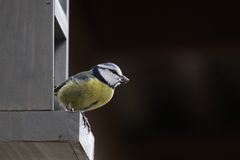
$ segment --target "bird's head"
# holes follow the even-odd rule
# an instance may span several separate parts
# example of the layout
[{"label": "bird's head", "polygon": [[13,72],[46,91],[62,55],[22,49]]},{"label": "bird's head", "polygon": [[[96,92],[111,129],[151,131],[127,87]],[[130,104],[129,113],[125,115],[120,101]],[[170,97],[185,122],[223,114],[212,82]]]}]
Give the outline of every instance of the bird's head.
[{"label": "bird's head", "polygon": [[125,76],[123,75],[121,70],[116,64],[108,62],[109,63],[102,63],[95,66],[91,69],[93,75],[103,82],[108,84],[110,87],[114,88],[122,83],[126,83],[130,80]]}]

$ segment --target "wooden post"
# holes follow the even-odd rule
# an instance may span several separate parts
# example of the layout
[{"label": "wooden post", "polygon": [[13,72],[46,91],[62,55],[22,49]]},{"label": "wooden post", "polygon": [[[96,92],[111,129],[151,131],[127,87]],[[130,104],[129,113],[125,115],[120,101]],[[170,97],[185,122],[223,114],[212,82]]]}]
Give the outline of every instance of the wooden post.
[{"label": "wooden post", "polygon": [[93,160],[94,144],[94,138],[91,132],[89,134],[86,128],[83,127],[82,116],[79,112],[74,113],[70,113],[63,111],[57,111],[57,107],[54,104],[54,86],[65,80],[68,76],[68,48],[69,0],[0,0],[0,76],[1,74],[0,83],[0,160],[6,160],[11,159],[38,160],[42,159],[75,160],[86,159]]},{"label": "wooden post", "polygon": [[53,110],[53,83],[54,43],[54,31],[53,26],[54,22],[53,9],[54,5],[53,0],[48,0],[47,2],[44,0],[0,0],[0,43],[0,73],[1,77],[0,82],[0,110]]}]

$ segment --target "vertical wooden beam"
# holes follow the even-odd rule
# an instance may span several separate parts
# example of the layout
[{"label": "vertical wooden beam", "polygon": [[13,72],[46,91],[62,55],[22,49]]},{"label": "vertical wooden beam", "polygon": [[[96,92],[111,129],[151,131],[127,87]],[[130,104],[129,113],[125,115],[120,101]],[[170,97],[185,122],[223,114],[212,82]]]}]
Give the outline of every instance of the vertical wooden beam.
[{"label": "vertical wooden beam", "polygon": [[0,76],[1,74],[0,83],[0,110],[53,110],[53,63],[54,59],[53,52],[53,23],[54,19],[53,14],[53,0],[43,1],[45,0],[0,0],[0,52]]},{"label": "vertical wooden beam", "polygon": [[[56,87],[58,85],[66,79],[68,78],[68,24],[69,26],[68,17],[68,7],[68,0],[61,1],[62,3],[59,2],[59,0],[55,0],[55,16],[54,27],[55,31],[54,32],[55,36],[54,38],[55,42],[54,47],[55,45],[55,55],[54,53],[55,58],[55,62],[54,66],[55,70],[54,69],[55,75],[55,83]],[[64,10],[65,7],[65,12]]]}]

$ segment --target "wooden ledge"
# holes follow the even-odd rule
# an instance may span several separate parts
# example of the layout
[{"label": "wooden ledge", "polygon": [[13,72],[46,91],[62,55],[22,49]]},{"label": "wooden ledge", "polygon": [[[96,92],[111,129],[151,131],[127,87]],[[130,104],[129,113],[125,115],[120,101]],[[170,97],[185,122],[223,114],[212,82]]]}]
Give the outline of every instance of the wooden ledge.
[{"label": "wooden ledge", "polygon": [[45,143],[69,143],[74,150],[76,150],[73,152],[81,155],[83,151],[87,155],[88,159],[92,160],[94,151],[94,137],[92,133],[88,133],[88,129],[83,126],[82,116],[81,113],[77,112],[72,113],[63,111],[0,111],[0,142],[16,143],[25,142],[39,143],[37,142]]}]

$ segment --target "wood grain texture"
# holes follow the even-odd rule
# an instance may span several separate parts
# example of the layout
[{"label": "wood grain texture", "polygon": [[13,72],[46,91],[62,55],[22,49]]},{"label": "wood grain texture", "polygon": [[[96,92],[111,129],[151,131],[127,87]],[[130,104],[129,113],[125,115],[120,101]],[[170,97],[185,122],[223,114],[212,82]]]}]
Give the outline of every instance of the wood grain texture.
[{"label": "wood grain texture", "polygon": [[0,142],[0,159],[3,160],[82,160],[87,159],[87,157],[83,157],[83,156],[79,159],[78,158],[71,146],[72,145],[67,142]]},{"label": "wood grain texture", "polygon": [[55,54],[54,56],[55,60],[54,67],[55,81],[54,82],[56,87],[68,78],[68,73],[67,64],[68,66],[67,57],[68,57],[66,53],[67,51],[67,41],[65,40],[63,41],[57,41],[55,44]]},{"label": "wood grain texture", "polygon": [[53,110],[53,17],[53,1],[51,0],[46,1],[42,0],[0,0],[0,68],[0,73],[1,77],[0,82],[0,110]]},{"label": "wood grain texture", "polygon": [[17,141],[39,141],[43,142],[52,141],[65,142],[69,142],[74,150],[76,150],[75,152],[79,153],[80,158],[83,152],[88,156],[90,160],[93,160],[94,152],[94,137],[92,133],[88,133],[88,129],[84,126],[84,122],[83,122],[81,113],[77,112],[53,111],[13,111],[5,112],[1,111],[0,114],[0,142]]},{"label": "wood grain texture", "polygon": [[[68,28],[69,30],[69,23],[68,18],[69,14],[68,5],[68,0],[63,0],[59,2],[59,0],[55,0],[55,8],[54,35],[55,33],[54,41],[55,39],[54,44],[55,48],[54,49],[55,53],[54,56],[55,61],[54,66],[54,72],[55,79],[54,83],[56,87],[57,86],[62,82],[65,81],[68,77],[68,47],[69,39],[68,37],[69,33]],[[65,7],[65,11],[63,10]]]}]

